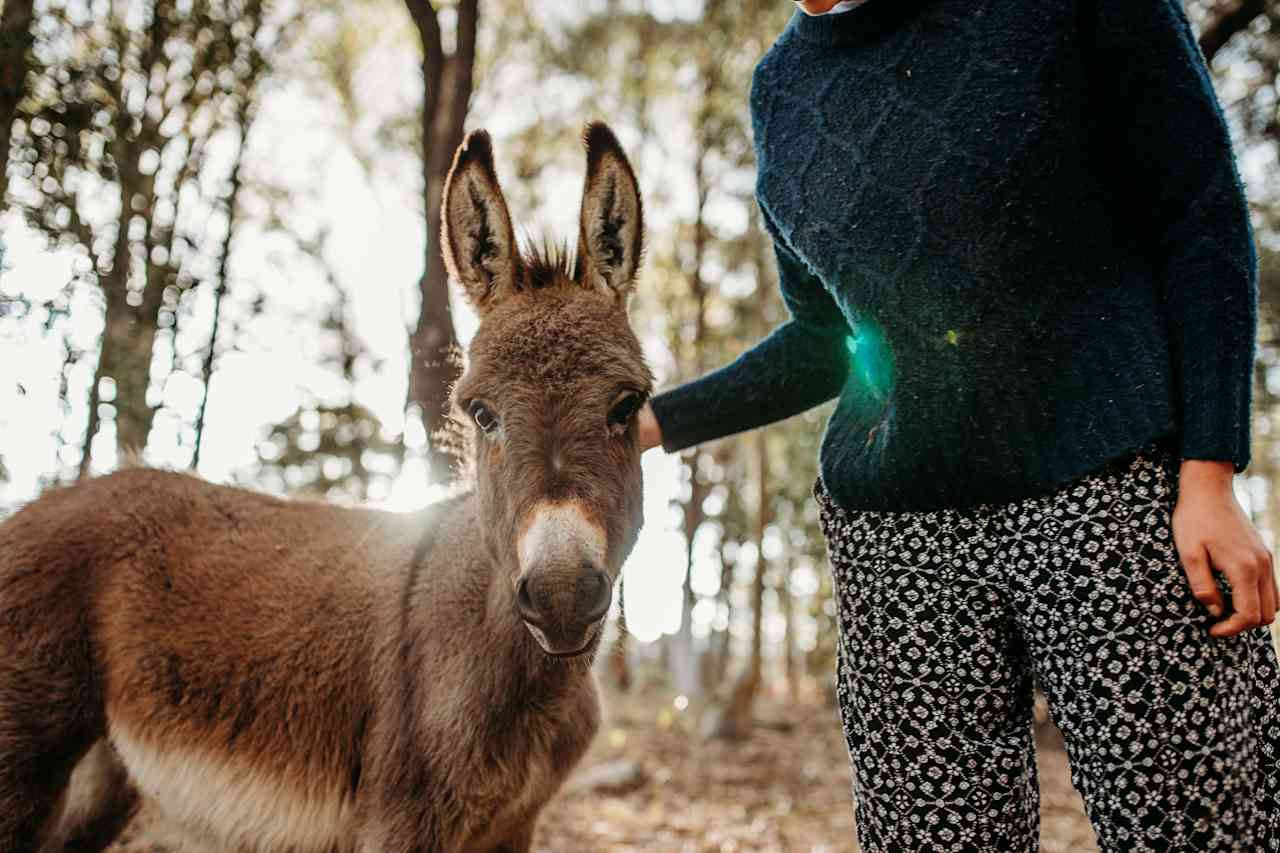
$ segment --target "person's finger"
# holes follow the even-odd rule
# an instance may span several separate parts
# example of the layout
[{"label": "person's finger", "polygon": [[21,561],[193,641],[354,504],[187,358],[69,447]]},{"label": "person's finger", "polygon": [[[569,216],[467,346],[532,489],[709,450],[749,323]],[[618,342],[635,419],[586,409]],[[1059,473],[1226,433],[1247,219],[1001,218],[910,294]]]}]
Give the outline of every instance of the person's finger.
[{"label": "person's finger", "polygon": [[1227,618],[1210,627],[1209,634],[1214,637],[1228,637],[1256,627],[1261,623],[1261,602],[1259,596],[1259,572],[1255,571],[1255,567],[1237,566],[1224,572],[1231,586],[1233,613]]},{"label": "person's finger", "polygon": [[1260,623],[1268,626],[1274,622],[1277,608],[1276,590],[1273,578],[1268,575],[1260,579],[1259,586],[1260,614]]},{"label": "person's finger", "polygon": [[1206,550],[1202,547],[1196,547],[1181,554],[1181,560],[1193,597],[1216,618],[1222,617],[1225,611],[1221,591],[1215,581]]},{"label": "person's finger", "polygon": [[1272,555],[1268,551],[1266,555],[1266,568],[1260,583],[1261,615],[1263,624],[1271,625],[1275,620],[1277,608],[1280,604],[1280,595],[1278,595]]},{"label": "person's finger", "polygon": [[650,404],[646,401],[640,410],[637,417],[638,423],[638,438],[641,449],[645,450],[662,445],[661,429]]}]

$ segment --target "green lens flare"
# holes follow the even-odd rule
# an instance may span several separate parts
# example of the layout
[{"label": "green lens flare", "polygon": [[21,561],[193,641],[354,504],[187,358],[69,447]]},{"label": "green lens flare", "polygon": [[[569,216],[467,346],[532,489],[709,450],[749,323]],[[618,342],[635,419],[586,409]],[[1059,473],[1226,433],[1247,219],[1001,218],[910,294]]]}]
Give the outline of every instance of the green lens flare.
[{"label": "green lens flare", "polygon": [[881,403],[888,399],[893,390],[894,382],[894,368],[892,354],[882,329],[868,321],[859,321],[850,335],[845,338],[845,346],[851,360],[851,380],[872,400]]}]

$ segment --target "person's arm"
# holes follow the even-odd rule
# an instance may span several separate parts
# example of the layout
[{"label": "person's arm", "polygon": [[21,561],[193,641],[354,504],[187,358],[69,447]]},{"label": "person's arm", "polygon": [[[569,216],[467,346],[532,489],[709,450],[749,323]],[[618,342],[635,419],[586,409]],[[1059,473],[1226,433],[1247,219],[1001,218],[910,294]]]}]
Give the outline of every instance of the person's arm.
[{"label": "person's arm", "polygon": [[[1173,517],[1174,540],[1194,595],[1219,622],[1210,629],[1214,636],[1229,636],[1274,620],[1277,594],[1270,552],[1233,497],[1232,475],[1248,466],[1250,451],[1250,403],[1257,310],[1257,262],[1246,200],[1234,160],[1228,129],[1195,37],[1178,0],[1085,0],[1094,3],[1092,72],[1095,100],[1103,112],[1099,127],[1116,154],[1116,175],[1127,204],[1147,225],[1139,231],[1160,262],[1180,416],[1179,496]],[[1225,575],[1232,589],[1232,612],[1228,614],[1213,571]]]},{"label": "person's arm", "polygon": [[1234,160],[1230,136],[1205,63],[1179,0],[1093,0],[1096,4],[1095,51],[1091,64],[1094,92],[1103,111],[1099,125],[1105,148],[1116,151],[1116,170],[1124,200],[1147,225],[1139,231],[1160,261],[1181,414],[1181,455],[1185,458],[1231,462],[1237,473],[1249,462],[1251,386],[1257,316],[1257,263],[1247,202]]},{"label": "person's arm", "polygon": [[691,382],[655,396],[640,420],[642,446],[653,446],[659,443],[670,452],[785,419],[834,398],[839,392],[849,371],[850,355],[845,345],[849,329],[839,308],[816,276],[787,248],[772,227],[781,291],[791,318],[732,363]]}]

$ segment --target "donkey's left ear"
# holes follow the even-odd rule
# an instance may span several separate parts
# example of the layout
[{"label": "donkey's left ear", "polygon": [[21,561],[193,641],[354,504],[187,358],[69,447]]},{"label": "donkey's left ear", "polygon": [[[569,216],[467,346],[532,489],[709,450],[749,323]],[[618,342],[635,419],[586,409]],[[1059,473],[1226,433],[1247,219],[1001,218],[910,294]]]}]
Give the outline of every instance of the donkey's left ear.
[{"label": "donkey's left ear", "polygon": [[593,122],[586,127],[584,135],[587,157],[587,171],[581,210],[578,253],[580,282],[586,287],[614,293],[623,304],[634,287],[643,247],[643,210],[637,181],[627,158],[612,131],[602,122]]}]

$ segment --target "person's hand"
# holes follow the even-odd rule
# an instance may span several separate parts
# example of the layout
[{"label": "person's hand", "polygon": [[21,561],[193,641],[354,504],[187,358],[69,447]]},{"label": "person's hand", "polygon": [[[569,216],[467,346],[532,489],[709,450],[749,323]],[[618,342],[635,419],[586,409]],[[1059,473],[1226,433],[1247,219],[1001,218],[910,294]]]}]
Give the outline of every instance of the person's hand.
[{"label": "person's hand", "polygon": [[638,437],[640,447],[642,451],[661,445],[662,439],[661,430],[650,404],[646,401],[637,415]]},{"label": "person's hand", "polygon": [[[1172,520],[1174,541],[1194,597],[1218,620],[1209,630],[1211,637],[1227,637],[1274,621],[1277,608],[1277,588],[1271,553],[1236,500],[1232,488],[1232,463],[1189,459],[1182,462],[1179,478],[1179,494]],[[1232,612],[1226,613],[1223,597],[1214,577],[1215,571],[1225,576],[1231,591]]]}]

